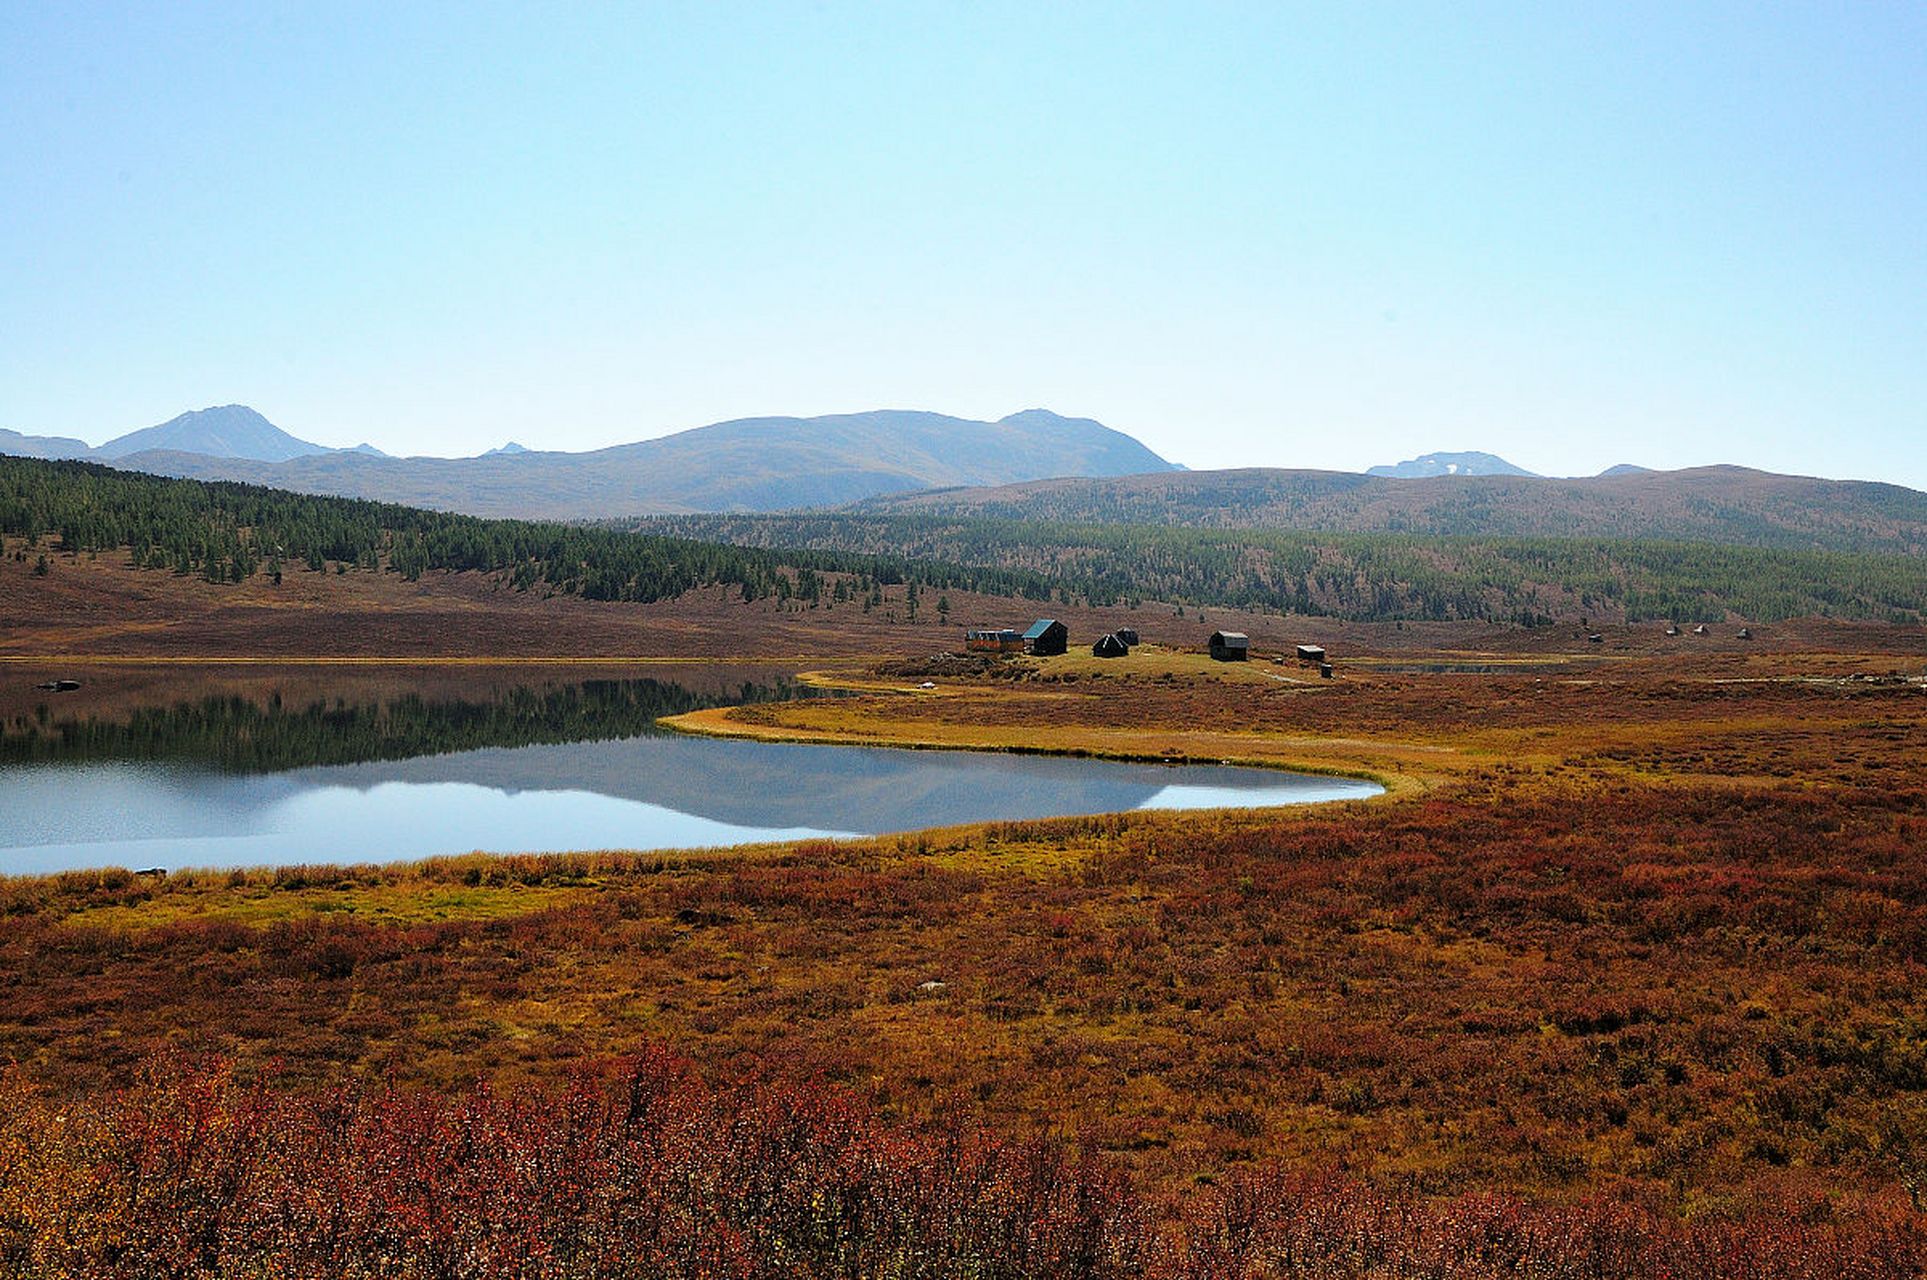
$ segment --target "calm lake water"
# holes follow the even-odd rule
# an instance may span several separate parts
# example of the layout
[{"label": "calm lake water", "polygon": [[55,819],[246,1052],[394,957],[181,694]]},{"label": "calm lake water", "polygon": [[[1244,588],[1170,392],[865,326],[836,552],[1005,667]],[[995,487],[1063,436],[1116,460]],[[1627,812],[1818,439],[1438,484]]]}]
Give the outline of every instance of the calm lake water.
[{"label": "calm lake water", "polygon": [[886,833],[948,824],[1133,810],[1285,805],[1370,796],[1380,788],[1358,781],[1232,767],[1137,765],[1063,758],[759,743],[689,737],[654,730],[653,716],[706,700],[657,681],[614,681],[471,703],[401,699],[384,705],[283,707],[222,698],[145,711],[135,718],[15,726],[0,739],[0,873],[23,874],[106,866],[182,868],[389,861],[452,853],[710,847],[765,840]]}]

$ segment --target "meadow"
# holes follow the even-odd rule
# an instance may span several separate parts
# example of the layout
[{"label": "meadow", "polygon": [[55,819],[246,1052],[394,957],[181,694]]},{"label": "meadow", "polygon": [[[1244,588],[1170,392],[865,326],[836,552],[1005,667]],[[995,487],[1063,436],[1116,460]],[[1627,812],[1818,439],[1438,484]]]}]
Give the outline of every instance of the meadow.
[{"label": "meadow", "polygon": [[265,1274],[269,1256],[296,1274],[480,1275],[1913,1275],[1922,1265],[1927,1159],[1927,697],[1918,627],[1762,631],[1758,648],[1673,649],[1645,634],[1610,656],[1541,635],[1530,653],[1431,652],[1485,674],[1428,674],[1403,631],[1322,682],[1291,666],[1228,667],[1168,649],[1109,663],[1077,656],[925,680],[917,660],[817,672],[856,696],[691,712],[690,727],[765,736],[1296,764],[1382,778],[1383,799],[1290,812],[1114,815],[701,854],[607,853],[154,877],[114,871],[0,882],[0,1055],[11,1065],[0,1157],[0,1237],[22,1274]]}]

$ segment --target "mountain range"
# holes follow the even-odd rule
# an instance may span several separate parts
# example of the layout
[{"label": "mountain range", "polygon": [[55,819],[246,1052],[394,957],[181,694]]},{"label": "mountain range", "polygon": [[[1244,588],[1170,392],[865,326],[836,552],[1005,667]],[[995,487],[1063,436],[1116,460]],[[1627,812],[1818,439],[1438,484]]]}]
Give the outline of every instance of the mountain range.
[{"label": "mountain range", "polygon": [[0,433],[0,452],[50,458],[78,458],[164,475],[251,482],[308,493],[365,498],[478,515],[568,519],[704,511],[761,511],[842,504],[882,494],[944,486],[993,485],[1065,475],[1109,476],[1174,470],[1174,466],[1131,437],[1094,421],[1033,408],[989,423],[922,411],[886,410],[809,418],[769,417],[723,422],[651,440],[580,453],[529,450],[512,443],[476,458],[392,458],[366,445],[353,449],[329,449],[293,437],[243,405],[197,411],[91,448],[79,440]]},{"label": "mountain range", "polygon": [[379,457],[388,456],[367,443],[343,451],[301,440],[273,424],[258,412],[244,405],[227,405],[183,413],[164,423],[126,433],[95,447],[75,438],[28,435],[0,428],[0,454],[55,459],[72,459],[116,463],[164,452],[195,454],[221,459],[278,463],[298,458],[336,453],[351,453]]},{"label": "mountain range", "polygon": [[863,516],[1013,520],[1450,535],[1669,539],[1849,551],[1927,552],[1927,495],[1895,485],[1786,476],[1725,465],[1661,473],[1622,463],[1592,478],[1537,477],[1489,453],[1433,453],[1366,473],[1260,468],[1192,472],[1176,467],[1136,440],[1096,422],[1033,409],[990,422],[919,411],[885,410],[842,415],[740,419],[581,454],[528,449],[512,441],[474,458],[391,457],[368,445],[336,450],[298,439],[243,405],[190,412],[92,448],[82,440],[0,431],[0,453],[102,462],[122,468],[183,477],[245,481],[302,492],[373,499],[484,516],[585,519],[839,509]]}]

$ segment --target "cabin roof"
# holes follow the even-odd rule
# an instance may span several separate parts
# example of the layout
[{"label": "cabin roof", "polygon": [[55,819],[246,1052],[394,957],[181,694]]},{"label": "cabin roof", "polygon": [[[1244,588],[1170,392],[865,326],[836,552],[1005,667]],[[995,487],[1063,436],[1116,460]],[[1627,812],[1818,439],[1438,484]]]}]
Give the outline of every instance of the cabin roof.
[{"label": "cabin roof", "polygon": [[1043,634],[1051,628],[1060,624],[1054,619],[1039,619],[1030,626],[1023,634],[1023,639],[1032,640],[1040,638]]},{"label": "cabin roof", "polygon": [[1213,632],[1212,642],[1233,646],[1248,646],[1250,638],[1244,633],[1225,631]]}]

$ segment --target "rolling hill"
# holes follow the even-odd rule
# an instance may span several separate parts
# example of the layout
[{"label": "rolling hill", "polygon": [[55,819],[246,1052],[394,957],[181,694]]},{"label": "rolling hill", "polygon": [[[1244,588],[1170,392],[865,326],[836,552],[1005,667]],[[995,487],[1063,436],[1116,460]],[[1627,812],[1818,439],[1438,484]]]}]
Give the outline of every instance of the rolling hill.
[{"label": "rolling hill", "polygon": [[[125,553],[128,566],[166,582],[237,584],[263,574],[279,586],[285,574],[394,573],[411,582],[429,573],[483,573],[500,588],[640,604],[720,586],[745,602],[771,596],[811,608],[884,604],[884,586],[1108,606],[1151,601],[1378,621],[1401,619],[1511,621],[1541,627],[1559,618],[1719,620],[1735,615],[1755,622],[1814,615],[1916,624],[1927,614],[1927,579],[1918,556],[1774,549],[1653,540],[1417,536],[840,514],[661,515],[600,526],[487,519],[228,483],[143,475],[90,462],[0,458],[0,537],[16,567],[37,556],[34,576],[65,578],[66,557]],[[914,619],[914,593],[900,599]]]},{"label": "rolling hill", "polygon": [[75,438],[27,435],[10,429],[0,429],[0,454],[52,460],[86,459],[94,456],[93,449],[84,441]]},{"label": "rolling hill", "polygon": [[1927,493],[1887,484],[1780,475],[1728,465],[1668,472],[1630,471],[1587,478],[1559,479],[1517,476],[1463,476],[1446,485],[1429,478],[1405,479],[1323,471],[1252,469],[1084,479],[1056,479],[992,488],[959,489],[873,499],[852,508],[858,514],[1109,524],[1489,537],[1651,538],[1772,548],[1927,554]]},{"label": "rolling hill", "polygon": [[927,412],[888,410],[811,418],[771,417],[724,422],[655,439],[582,453],[501,450],[477,458],[388,458],[347,450],[320,451],[277,459],[215,455],[174,446],[113,454],[114,466],[171,476],[243,481],[314,494],[365,498],[474,515],[564,519],[705,511],[762,511],[843,504],[882,494],[956,485],[995,485],[1052,476],[1129,474],[1170,470],[1173,466],[1132,438],[1089,419],[1065,418],[1039,408],[987,423]]}]

